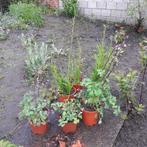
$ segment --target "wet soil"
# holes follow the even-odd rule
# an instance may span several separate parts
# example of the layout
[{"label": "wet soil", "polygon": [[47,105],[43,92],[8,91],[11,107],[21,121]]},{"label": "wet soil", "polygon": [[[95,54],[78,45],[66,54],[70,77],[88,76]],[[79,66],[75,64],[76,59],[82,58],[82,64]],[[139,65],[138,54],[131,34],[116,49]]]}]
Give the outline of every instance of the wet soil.
[{"label": "wet soil", "polygon": [[[57,48],[61,48],[65,50],[71,47],[73,54],[77,54],[79,45],[77,45],[80,41],[80,46],[82,50],[83,64],[83,75],[87,75],[89,74],[93,64],[93,56],[96,51],[96,47],[97,43],[101,40],[103,31],[103,24],[107,25],[108,28],[106,32],[106,44],[110,44],[110,37],[115,33],[115,28],[113,24],[109,24],[104,22],[96,21],[92,22],[81,17],[76,19],[75,28],[73,36],[73,44],[71,45],[71,40],[72,20],[68,18],[55,16],[45,16],[45,22],[44,27],[38,29],[34,28],[28,29],[27,31],[15,30],[10,30],[9,38],[5,41],[0,41],[0,106],[1,110],[0,117],[0,138],[7,134],[11,131],[20,123],[17,117],[19,110],[18,104],[22,98],[25,92],[27,92],[30,88],[24,79],[24,62],[26,54],[24,49],[21,44],[20,37],[21,33],[28,34],[34,34],[37,38],[38,41],[42,41],[47,42],[53,39]],[[145,130],[147,127],[147,120],[146,113],[143,114],[143,117],[137,116],[129,118],[125,123],[121,118],[113,116],[111,112],[107,111],[104,116],[103,123],[90,128],[85,126],[81,123],[78,128],[78,130],[75,135],[70,135],[65,139],[69,138],[70,141],[76,138],[80,139],[84,143],[86,147],[109,147],[113,146],[132,147],[146,147],[147,131]],[[29,127],[27,122],[25,121],[14,131],[12,135],[7,136],[8,139],[17,144],[23,145],[25,147],[38,147],[47,146],[46,142],[49,142],[51,138],[58,136],[58,134],[62,134],[60,128],[57,127],[57,119],[55,114],[52,111],[49,120],[49,132],[46,136],[42,137],[36,136],[32,134]],[[130,68],[132,68],[136,70],[140,70],[139,57],[139,51],[138,42],[141,40],[142,36],[147,34],[138,34],[134,33],[132,29],[127,27],[127,37],[125,41],[127,46],[118,66],[117,70],[126,71]],[[62,56],[58,61],[61,68],[63,68],[67,60],[67,57],[62,58]],[[118,92],[115,84],[112,84],[112,88],[115,95],[118,96]],[[147,105],[147,100],[143,102]],[[121,128],[123,124],[123,128]],[[145,100],[145,94],[144,97]]]}]

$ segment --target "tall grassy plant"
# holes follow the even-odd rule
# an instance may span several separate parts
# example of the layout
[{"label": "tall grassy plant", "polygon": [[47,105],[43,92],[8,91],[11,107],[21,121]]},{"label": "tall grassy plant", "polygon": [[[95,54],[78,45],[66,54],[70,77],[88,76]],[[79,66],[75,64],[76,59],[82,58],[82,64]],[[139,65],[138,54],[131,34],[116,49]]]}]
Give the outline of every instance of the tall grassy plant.
[{"label": "tall grassy plant", "polygon": [[103,44],[104,43],[101,43],[97,45],[97,54],[95,56],[95,64],[92,71],[91,77],[94,81],[96,80],[100,80],[108,69],[109,67],[109,60],[113,59],[112,58],[112,49],[111,47],[107,49],[105,47]]},{"label": "tall grassy plant", "polygon": [[60,72],[57,68],[57,67],[58,66],[54,65],[49,66],[51,67],[51,71],[53,76],[57,83],[58,89],[60,94],[65,94],[66,95],[70,94],[72,87],[72,85],[70,81],[68,73],[67,75],[65,75],[61,73]]},{"label": "tall grassy plant", "polygon": [[34,25],[39,27],[43,25],[42,9],[41,8],[36,6],[35,4],[31,3],[25,3],[19,2],[16,4],[11,4],[9,8],[10,14],[17,17],[18,19],[23,20],[24,23]]},{"label": "tall grassy plant", "polygon": [[62,0],[65,14],[70,17],[73,17],[77,15],[77,11],[78,9],[77,4],[77,0]]}]

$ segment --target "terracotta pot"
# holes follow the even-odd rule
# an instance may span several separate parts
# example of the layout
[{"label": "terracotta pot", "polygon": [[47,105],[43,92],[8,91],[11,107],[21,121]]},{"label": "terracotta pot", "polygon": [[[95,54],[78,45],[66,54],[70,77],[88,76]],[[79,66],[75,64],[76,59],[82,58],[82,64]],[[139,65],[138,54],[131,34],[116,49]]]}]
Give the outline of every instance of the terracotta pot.
[{"label": "terracotta pot", "polygon": [[100,118],[100,114],[96,111],[89,111],[83,110],[82,113],[82,119],[85,125],[87,126],[91,126],[96,125]]},{"label": "terracotta pot", "polygon": [[76,93],[77,93],[81,91],[84,87],[79,84],[74,84],[72,88],[75,94]]},{"label": "terracotta pot", "polygon": [[48,124],[47,123],[43,124],[42,124],[39,126],[37,126],[29,122],[29,124],[31,128],[31,129],[34,134],[43,135],[47,132],[48,128]]},{"label": "terracotta pot", "polygon": [[77,124],[75,124],[71,122],[66,124],[62,127],[63,132],[66,134],[71,133],[75,133],[77,129]]},{"label": "terracotta pot", "polygon": [[67,95],[65,96],[60,96],[58,99],[59,102],[64,102],[71,99],[74,99],[74,96],[72,95]]}]

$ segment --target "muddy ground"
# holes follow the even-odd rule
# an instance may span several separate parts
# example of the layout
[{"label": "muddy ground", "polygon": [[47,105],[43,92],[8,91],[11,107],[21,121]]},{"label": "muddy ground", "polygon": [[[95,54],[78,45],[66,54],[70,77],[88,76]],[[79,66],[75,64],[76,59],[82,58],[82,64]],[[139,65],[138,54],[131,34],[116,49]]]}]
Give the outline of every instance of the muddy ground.
[{"label": "muddy ground", "polygon": [[[11,30],[8,39],[0,42],[0,106],[1,110],[0,115],[0,137],[2,137],[12,132],[13,130],[12,134],[7,136],[8,139],[17,144],[22,145],[26,147],[38,147],[47,146],[45,142],[49,142],[50,138],[53,138],[59,134],[60,130],[57,126],[57,121],[54,117],[54,114],[50,119],[50,130],[48,134],[44,137],[40,137],[32,135],[27,122],[25,120],[14,132],[14,128],[20,123],[17,117],[19,111],[18,104],[25,92],[27,92],[30,88],[24,79],[24,62],[26,54],[24,49],[21,44],[20,37],[21,33],[28,34],[34,34],[38,41],[42,41],[47,42],[53,39],[57,48],[61,48],[65,50],[71,47],[71,38],[72,20],[68,18],[55,16],[45,16],[45,22],[44,27],[38,29],[36,28],[31,28],[26,31],[16,30]],[[144,113],[141,115],[131,115],[128,119],[124,121],[119,117],[114,117],[110,112],[106,112],[103,120],[103,124],[95,126],[91,128],[87,128],[81,123],[77,132],[75,135],[67,136],[66,139],[70,141],[74,140],[76,138],[80,139],[84,143],[86,147],[147,147],[147,111],[146,107]],[[75,28],[73,38],[72,51],[74,54],[78,52],[78,48],[79,46],[77,42],[80,42],[80,46],[82,50],[83,64],[84,62],[83,73],[84,75],[88,75],[93,64],[93,56],[96,51],[96,47],[97,43],[101,40],[103,31],[103,24],[107,25],[106,38],[106,43],[109,44],[110,42],[110,37],[114,34],[115,30],[114,25],[99,21],[92,22],[81,17],[76,19]],[[117,70],[126,71],[130,68],[140,71],[139,54],[139,49],[138,44],[143,36],[146,35],[147,37],[147,31],[143,34],[138,34],[133,31],[132,27],[126,27],[127,31],[127,36],[125,40],[127,46],[123,55],[120,60],[120,63]],[[66,57],[65,57],[59,59],[59,64],[65,65],[66,61]],[[147,89],[144,89],[144,101],[145,107],[147,104],[147,100],[146,96],[147,92]],[[116,87],[114,84],[112,88],[116,96],[118,96],[118,92]],[[147,82],[147,75],[146,80]]]}]

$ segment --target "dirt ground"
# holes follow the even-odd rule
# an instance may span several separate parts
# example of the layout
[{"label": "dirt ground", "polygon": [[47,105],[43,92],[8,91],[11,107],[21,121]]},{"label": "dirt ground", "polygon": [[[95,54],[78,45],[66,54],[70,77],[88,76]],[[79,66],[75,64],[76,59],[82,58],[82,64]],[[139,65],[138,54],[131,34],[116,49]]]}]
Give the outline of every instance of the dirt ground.
[{"label": "dirt ground", "polygon": [[[18,104],[25,92],[27,92],[30,88],[27,84],[24,79],[24,62],[26,54],[24,49],[21,44],[20,37],[21,33],[28,34],[34,34],[37,38],[38,41],[42,41],[47,42],[52,39],[53,39],[57,48],[67,49],[72,46],[70,45],[71,38],[72,20],[64,17],[52,16],[45,16],[45,22],[44,27],[39,29],[35,28],[31,28],[27,31],[15,30],[10,31],[9,38],[5,41],[0,42],[0,111],[0,138],[14,130],[19,123],[17,116],[19,111]],[[106,112],[102,125],[98,125],[91,128],[87,128],[81,123],[76,135],[66,136],[66,139],[71,141],[75,138],[82,140],[86,147],[147,147],[147,108],[144,112],[141,116],[137,115],[130,116],[128,120],[123,121],[121,118],[112,116],[111,112]],[[115,28],[113,24],[110,24],[99,21],[92,22],[81,17],[81,18],[76,19],[75,28],[73,39],[72,51],[74,54],[78,52],[78,47],[77,42],[80,42],[80,46],[82,50],[83,64],[83,74],[88,75],[93,64],[93,56],[96,51],[96,47],[97,43],[101,40],[103,31],[103,24],[107,25],[106,38],[106,43],[109,44],[110,42],[110,37],[115,33]],[[12,135],[7,136],[8,139],[17,144],[24,145],[24,147],[38,147],[47,146],[42,142],[48,142],[49,138],[55,137],[60,131],[57,126],[57,122],[54,113],[50,119],[50,124],[49,133],[44,137],[40,137],[32,135],[27,122],[23,122],[16,130]],[[120,63],[117,70],[126,71],[130,68],[140,71],[139,56],[139,49],[138,44],[142,37],[142,36],[147,35],[147,31],[143,34],[136,34],[131,27],[127,27],[127,36],[125,42],[127,46],[123,55],[120,60]],[[147,104],[147,100],[146,96],[147,92],[147,89],[144,89],[144,101],[145,107]],[[119,94],[115,85],[112,85],[112,88],[116,96]],[[63,66],[66,62],[66,58],[60,59]],[[147,80],[147,75],[146,77],[146,82]],[[147,82],[146,83],[146,88],[147,86]]]}]

